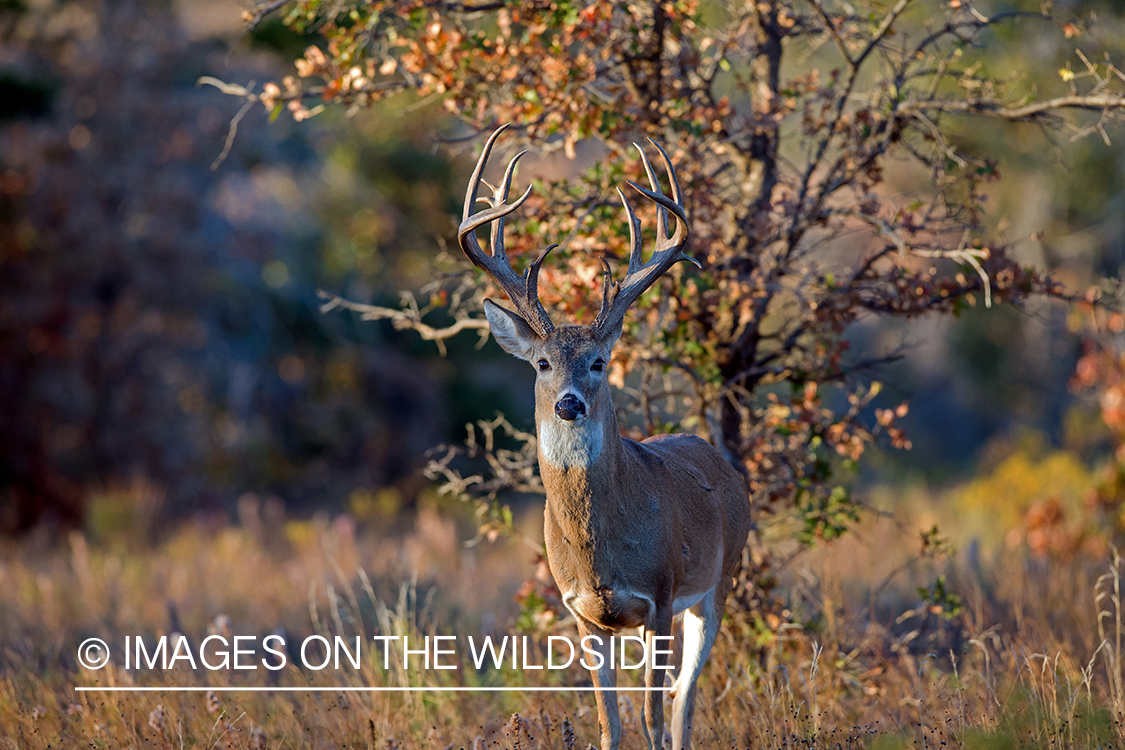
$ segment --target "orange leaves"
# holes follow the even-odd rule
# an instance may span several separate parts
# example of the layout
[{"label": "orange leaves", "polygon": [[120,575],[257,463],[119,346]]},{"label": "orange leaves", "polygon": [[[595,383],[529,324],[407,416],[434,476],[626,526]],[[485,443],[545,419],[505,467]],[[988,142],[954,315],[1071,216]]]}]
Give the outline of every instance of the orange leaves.
[{"label": "orange leaves", "polygon": [[1125,352],[1119,336],[1125,329],[1125,317],[1098,304],[1100,290],[1092,289],[1086,301],[1076,305],[1068,323],[1073,331],[1084,330],[1083,351],[1070,382],[1070,387],[1077,392],[1092,393],[1102,421],[1110,431],[1116,450],[1089,492],[1078,522],[1066,518],[1066,511],[1052,497],[1032,506],[1024,518],[1024,535],[1031,549],[1041,555],[1070,555],[1082,545],[1100,544],[1104,547],[1108,541],[1118,540],[1125,527]]},{"label": "orange leaves", "polygon": [[309,46],[306,50],[303,57],[295,60],[295,66],[300,77],[306,78],[318,75],[323,75],[328,68],[328,60],[321,49],[315,46]]},{"label": "orange leaves", "polygon": [[273,110],[281,96],[281,89],[276,83],[270,82],[263,87],[263,92],[259,95],[259,99],[267,110]]},{"label": "orange leaves", "polygon": [[884,430],[892,446],[897,449],[910,450],[912,446],[911,441],[907,439],[905,433],[902,429],[895,426],[895,420],[904,418],[909,411],[908,402],[904,402],[893,409],[875,409],[876,423]]},{"label": "orange leaves", "polygon": [[552,83],[556,84],[564,80],[565,76],[569,73],[569,67],[561,60],[554,57],[546,57],[540,61],[539,71],[541,75],[545,77],[548,83]]},{"label": "orange leaves", "polygon": [[883,427],[887,427],[893,424],[896,415],[894,410],[888,409],[877,409],[875,413],[877,423]]},{"label": "orange leaves", "polygon": [[1099,398],[1102,419],[1111,430],[1120,434],[1125,432],[1125,386],[1120,383],[1115,383],[1104,389]]},{"label": "orange leaves", "polygon": [[1074,391],[1095,391],[1102,421],[1114,434],[1119,445],[1125,445],[1125,351],[1119,341],[1119,334],[1125,330],[1125,316],[1118,312],[1109,312],[1095,304],[1083,303],[1076,314],[1086,329],[1086,337],[1083,343],[1083,353],[1077,363],[1070,384]]},{"label": "orange leaves", "polygon": [[421,48],[417,42],[412,40],[407,43],[406,51],[400,54],[399,61],[404,69],[409,73],[415,75],[419,74],[426,69],[427,60]]},{"label": "orange leaves", "polygon": [[1081,542],[1081,534],[1067,526],[1067,514],[1058,498],[1052,497],[1031,505],[1024,517],[1024,538],[1032,552],[1038,556],[1057,555],[1068,557],[1074,554]]},{"label": "orange leaves", "polygon": [[818,385],[814,382],[805,383],[802,393],[801,408],[806,411],[810,411],[816,407],[819,403],[817,392]]},{"label": "orange leaves", "polygon": [[[910,442],[894,421],[907,415],[908,407],[905,402],[892,409],[875,409],[876,423],[872,428],[866,425],[865,412],[882,389],[877,383],[866,389],[859,387],[848,394],[849,409],[842,410],[826,407],[821,398],[822,384],[809,381],[786,402],[773,393],[767,395],[765,406],[760,410],[754,446],[747,451],[750,460],[748,466],[759,490],[778,500],[789,498],[797,486],[806,486],[820,472],[824,471],[822,450],[853,462],[861,459],[867,448],[885,434],[894,448],[910,449]],[[830,401],[837,401],[837,396],[829,389]]]}]

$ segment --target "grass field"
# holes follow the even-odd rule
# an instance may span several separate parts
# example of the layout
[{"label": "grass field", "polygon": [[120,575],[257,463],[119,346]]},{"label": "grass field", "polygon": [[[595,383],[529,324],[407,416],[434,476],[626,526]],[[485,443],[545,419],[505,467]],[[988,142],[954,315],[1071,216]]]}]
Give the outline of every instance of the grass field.
[{"label": "grass field", "polygon": [[[466,546],[456,513],[428,508],[376,529],[348,519],[187,525],[144,547],[111,537],[90,541],[76,532],[59,545],[28,540],[4,548],[0,563],[0,748],[583,748],[597,741],[597,715],[589,693],[138,692],[79,693],[75,686],[339,686],[589,684],[576,667],[544,679],[516,671],[477,672],[463,653],[453,671],[385,669],[376,651],[367,651],[360,668],[314,672],[289,665],[275,673],[194,670],[182,663],[170,671],[124,670],[117,661],[100,671],[84,670],[75,661],[79,642],[97,636],[116,646],[127,635],[185,634],[195,646],[210,633],[259,636],[279,632],[291,642],[309,635],[501,635],[512,631],[522,609],[512,598],[535,572],[534,551],[517,541]],[[732,611],[702,679],[694,742],[700,748],[1111,747],[1122,744],[1120,561],[1077,558],[1052,563],[1014,551],[991,553],[968,549],[939,564],[914,560],[910,535],[887,519],[869,519],[850,538],[800,557],[779,573],[773,597],[784,609],[754,618]],[[626,748],[641,748],[640,693],[621,698]],[[574,634],[571,622],[526,616],[518,621],[536,634]],[[537,520],[530,514],[524,525],[533,534]]]}]

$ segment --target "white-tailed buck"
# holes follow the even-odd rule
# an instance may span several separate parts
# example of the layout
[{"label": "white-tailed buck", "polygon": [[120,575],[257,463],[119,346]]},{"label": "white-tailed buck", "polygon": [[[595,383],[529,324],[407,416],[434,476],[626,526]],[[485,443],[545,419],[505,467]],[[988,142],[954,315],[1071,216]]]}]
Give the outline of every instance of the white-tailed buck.
[{"label": "white-tailed buck", "polygon": [[[742,476],[705,440],[685,434],[655,436],[640,443],[620,436],[605,368],[630,305],[678,260],[696,261],[683,253],[688,227],[680,186],[668,155],[658,146],[670,179],[671,200],[662,193],[652,166],[639,147],[652,190],[628,182],[630,187],[658,205],[659,223],[655,250],[647,263],[643,259],[640,223],[624,193],[619,192],[630,223],[631,249],[624,283],[614,283],[606,263],[601,309],[590,326],[570,325],[556,328],[538,297],[537,282],[540,267],[551,247],[539,254],[522,277],[511,267],[504,250],[504,218],[523,205],[531,188],[511,204],[507,202],[515,166],[522,153],[511,160],[502,179],[488,197],[477,198],[482,174],[501,127],[486,142],[469,184],[458,234],[460,246],[472,262],[489,274],[517,308],[514,313],[485,299],[485,311],[492,333],[507,352],[532,364],[536,371],[535,400],[540,472],[546,489],[545,536],[549,566],[566,605],[576,618],[581,635],[599,635],[605,652],[603,669],[593,671],[603,750],[617,749],[621,732],[616,696],[614,671],[609,666],[610,635],[625,628],[643,627],[649,651],[645,676],[644,729],[649,749],[662,747],[664,669],[653,667],[652,636],[670,636],[674,616],[683,612],[682,665],[673,692],[673,749],[690,747],[696,682],[714,641],[750,525],[748,491]],[[475,231],[491,222],[490,252],[484,253]],[[675,232],[669,237],[668,214],[675,218]],[[475,213],[478,199],[491,206]]]}]

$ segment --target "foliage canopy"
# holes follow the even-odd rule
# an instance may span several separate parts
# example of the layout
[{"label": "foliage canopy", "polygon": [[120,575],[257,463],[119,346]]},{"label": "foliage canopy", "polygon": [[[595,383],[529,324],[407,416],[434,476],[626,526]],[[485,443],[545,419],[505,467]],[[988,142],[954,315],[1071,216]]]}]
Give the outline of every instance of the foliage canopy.
[{"label": "foliage canopy", "polygon": [[[899,425],[908,405],[876,402],[881,387],[872,374],[902,355],[900,350],[851,352],[848,333],[870,318],[956,315],[968,305],[1020,304],[1036,296],[1067,297],[1047,271],[1022,265],[1008,243],[989,227],[984,209],[987,184],[1001,178],[996,160],[954,136],[965,117],[1033,124],[1052,142],[1056,133],[1108,135],[1105,125],[1125,111],[1122,72],[1081,53],[1043,97],[1020,80],[989,71],[978,50],[1001,30],[1034,25],[1068,40],[1084,33],[1081,24],[1042,7],[988,13],[970,2],[779,0],[744,3],[398,2],[329,3],[301,0],[269,3],[246,15],[251,25],[277,10],[292,29],[324,38],[296,61],[296,75],[244,95],[276,113],[287,107],[299,121],[332,104],[356,110],[407,93],[416,106],[436,102],[458,124],[453,142],[473,142],[500,123],[511,122],[520,139],[546,151],[561,150],[583,167],[574,177],[545,182],[525,206],[508,252],[526,263],[547,243],[563,243],[540,282],[544,302],[572,320],[588,321],[598,306],[598,255],[622,261],[628,224],[611,197],[613,187],[641,175],[641,163],[628,144],[652,136],[672,154],[687,196],[692,235],[688,250],[703,264],[701,272],[679,267],[636,303],[611,370],[627,398],[617,403],[638,436],[675,429],[700,432],[747,472],[758,504],[797,510],[798,536],[807,541],[843,532],[856,507],[837,475],[875,441],[910,447]],[[488,284],[465,266],[462,277],[444,283],[455,327],[437,330],[422,323],[420,313],[349,305],[435,337],[485,325],[477,313]],[[533,444],[520,454],[491,454],[494,477],[463,478],[448,457],[433,468],[461,491],[494,497],[499,488],[533,486]],[[485,427],[486,446],[502,421]]]}]

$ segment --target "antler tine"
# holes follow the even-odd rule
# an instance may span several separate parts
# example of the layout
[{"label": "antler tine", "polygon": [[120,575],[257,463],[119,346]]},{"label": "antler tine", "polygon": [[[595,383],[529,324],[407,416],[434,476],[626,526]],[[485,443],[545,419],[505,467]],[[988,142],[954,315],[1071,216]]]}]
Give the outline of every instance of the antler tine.
[{"label": "antler tine", "polygon": [[[662,275],[677,262],[684,260],[701,267],[698,261],[682,252],[687,239],[689,228],[686,213],[682,205],[682,191],[670,159],[664,149],[649,138],[661,153],[667,171],[673,198],[666,197],[660,189],[654,170],[643,150],[638,147],[652,190],[648,190],[630,181],[628,185],[658,205],[659,225],[654,252],[647,263],[643,262],[643,249],[640,234],[640,222],[624,193],[618,190],[628,217],[630,229],[630,253],[627,273],[623,283],[611,285],[607,264],[604,281],[602,305],[593,325],[602,330],[620,321],[631,304]],[[668,212],[676,217],[676,229],[672,237],[668,235]]]},{"label": "antler tine", "polygon": [[539,271],[542,263],[550,252],[559,246],[557,243],[549,246],[541,252],[539,256],[530,264],[527,270],[525,278],[525,293],[527,301],[535,300],[541,311],[543,307],[539,304],[538,291],[537,287]]},{"label": "antler tine", "polygon": [[463,209],[463,222],[469,219],[477,200],[477,192],[482,181],[482,173],[489,157],[494,143],[500,134],[507,128],[509,124],[504,124],[494,131],[486,141],[476,164],[468,185],[466,197]]},{"label": "antler tine", "polygon": [[[638,144],[634,143],[633,145],[639,152],[652,192],[662,194],[655,172],[649,160],[642,147]],[[658,221],[659,231],[658,238],[664,238],[668,236],[668,211],[662,206],[658,206]],[[660,148],[650,137],[649,142]],[[667,158],[665,154],[666,165],[667,167]]]},{"label": "antler tine", "polygon": [[[516,306],[517,310],[540,336],[546,336],[555,328],[538,297],[537,286],[539,266],[552,248],[548,248],[529,266],[524,276],[517,274],[507,259],[503,238],[504,218],[521,207],[530,195],[531,185],[515,202],[507,203],[515,166],[526,151],[519,153],[509,162],[503,178],[497,186],[493,187],[483,180],[482,175],[493,146],[498,137],[509,125],[500,126],[487,140],[473,172],[467,189],[462,221],[458,229],[458,241],[463,251],[472,263],[486,272]],[[482,248],[476,234],[476,229],[493,222],[490,231],[490,250],[487,254]],[[481,183],[493,188],[492,197],[477,198]],[[473,209],[478,200],[490,203],[490,208],[474,213]]]},{"label": "antler tine", "polygon": [[[601,310],[606,310],[612,304],[612,300],[619,289],[619,285],[614,282],[611,269],[609,264],[605,257],[600,257],[603,267],[603,282]],[[602,316],[600,312],[594,324],[596,328]]]},{"label": "antler tine", "polygon": [[[662,250],[666,246],[682,244],[686,237],[688,229],[685,215],[681,216],[674,208],[669,207],[683,222],[677,222],[676,232],[670,240],[665,242],[668,237],[667,212],[665,210],[667,200],[660,189],[650,162],[642,150],[642,156],[652,191],[646,191],[631,183],[633,187],[661,205],[660,213],[661,223],[658,239],[658,250]],[[677,174],[668,155],[661,145],[649,137],[649,142],[659,150],[668,176],[672,194],[671,198],[673,203],[682,212],[683,197]],[[688,259],[698,266],[698,262],[692,259]]]},{"label": "antler tine", "polygon": [[670,158],[663,147],[650,137],[648,139],[651,144],[658,149],[661,154],[670,182],[670,186],[672,191],[672,199],[676,202],[682,204],[683,200],[682,191],[678,180],[678,176],[671,162]]},{"label": "antler tine", "polygon": [[[517,163],[527,152],[526,150],[518,153],[511,159],[505,171],[504,176],[499,185],[493,187],[493,198],[490,203],[493,207],[504,205],[508,198],[512,180]],[[506,257],[504,246],[503,230],[504,226],[504,217],[500,216],[491,227],[490,238],[492,249],[492,256],[497,257]],[[518,201],[516,205],[521,205],[526,195]],[[529,195],[531,189],[530,185],[525,193]]]},{"label": "antler tine", "polygon": [[623,205],[626,211],[629,222],[630,246],[630,251],[627,275],[635,272],[643,267],[643,245],[641,237],[641,223],[627,197],[620,188],[616,188]]}]

